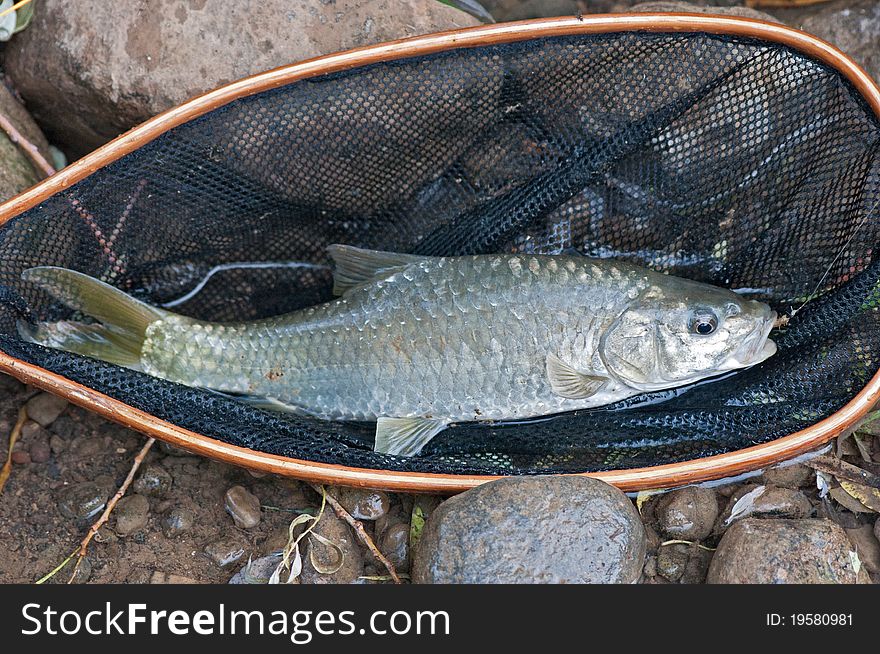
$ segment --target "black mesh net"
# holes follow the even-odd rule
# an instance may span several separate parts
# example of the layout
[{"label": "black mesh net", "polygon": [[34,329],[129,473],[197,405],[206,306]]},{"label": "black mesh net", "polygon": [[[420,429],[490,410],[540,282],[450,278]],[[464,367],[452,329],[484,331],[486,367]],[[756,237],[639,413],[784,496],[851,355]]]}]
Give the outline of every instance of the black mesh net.
[{"label": "black mesh net", "polygon": [[[621,34],[543,39],[407,59],[310,79],[236,101],[177,128],[6,223],[0,231],[0,279],[8,307],[0,312],[0,349],[195,432],[247,448],[315,461],[370,468],[453,473],[512,473],[565,472],[652,465],[727,451],[789,434],[833,413],[854,396],[874,374],[880,361],[880,264],[873,255],[879,227],[873,216],[880,200],[880,125],[855,89],[833,69],[777,44],[699,34]],[[324,422],[266,411],[99,362],[25,343],[15,336],[12,299],[20,296],[41,320],[69,317],[67,309],[19,279],[24,268],[55,264],[88,273],[152,303],[207,320],[245,320],[285,312],[330,299],[331,277],[326,245],[334,243],[425,254],[577,251],[593,257],[614,257],[729,288],[788,312],[818,292],[777,338],[779,353],[758,367],[686,389],[635,398],[610,407],[512,424],[452,426],[413,459],[374,454],[371,425]]]}]

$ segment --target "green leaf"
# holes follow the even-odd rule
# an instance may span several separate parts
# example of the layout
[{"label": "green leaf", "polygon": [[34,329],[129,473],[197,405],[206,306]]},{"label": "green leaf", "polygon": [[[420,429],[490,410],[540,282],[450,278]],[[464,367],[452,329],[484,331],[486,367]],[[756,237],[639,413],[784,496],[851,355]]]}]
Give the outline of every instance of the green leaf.
[{"label": "green leaf", "polygon": [[33,0],[28,4],[23,6],[18,9],[16,15],[16,22],[15,27],[13,30],[13,34],[21,31],[28,27],[33,17],[34,9],[37,0]]}]

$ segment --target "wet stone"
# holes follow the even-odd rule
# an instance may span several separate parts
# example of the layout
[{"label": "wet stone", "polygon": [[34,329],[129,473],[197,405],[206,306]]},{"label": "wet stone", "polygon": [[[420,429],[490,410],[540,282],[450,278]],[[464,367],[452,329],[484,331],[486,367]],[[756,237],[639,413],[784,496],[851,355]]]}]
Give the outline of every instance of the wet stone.
[{"label": "wet stone", "polygon": [[582,477],[535,476],[508,478],[484,484],[443,502],[429,517],[413,554],[412,570],[413,580],[418,583],[632,583],[640,577],[645,559],[646,539],[640,516],[631,501],[619,490],[598,480]]},{"label": "wet stone", "polygon": [[64,411],[68,404],[67,400],[58,396],[48,393],[40,393],[29,400],[26,404],[26,411],[29,418],[41,426],[46,427],[52,424]]},{"label": "wet stone", "polygon": [[31,460],[35,463],[45,463],[51,458],[51,448],[47,438],[43,437],[31,444],[30,450],[29,451]]},{"label": "wet stone", "polygon": [[845,530],[849,539],[856,551],[862,564],[867,571],[871,573],[880,573],[880,543],[875,536],[873,528],[869,525],[863,525],[858,528]]},{"label": "wet stone", "polygon": [[708,488],[694,487],[687,487],[670,492],[659,500],[655,512],[660,530],[669,537],[675,539],[698,541],[707,537],[711,532],[718,514],[718,505],[714,491]]},{"label": "wet stone", "polygon": [[62,438],[55,434],[52,434],[49,439],[49,445],[51,450],[56,456],[62,454],[67,448],[67,444]]},{"label": "wet stone", "polygon": [[77,432],[79,428],[78,424],[70,416],[62,415],[52,423],[50,431],[62,439],[67,440],[72,439]]},{"label": "wet stone", "polygon": [[251,561],[246,564],[229,580],[228,584],[267,584],[273,573],[282,559],[281,553],[274,553]]},{"label": "wet stone", "polygon": [[224,567],[236,562],[244,556],[248,548],[247,544],[243,539],[233,535],[227,535],[205,546],[204,551],[214,563],[221,567]]},{"label": "wet stone", "polygon": [[767,485],[745,485],[731,496],[716,525],[716,533],[721,533],[735,521],[750,517],[804,518],[812,514],[813,508],[809,500],[801,491],[788,488],[784,488]]},{"label": "wet stone", "polygon": [[103,509],[106,504],[109,494],[103,486],[93,482],[83,482],[62,488],[59,494],[59,510],[64,517],[75,520],[79,524],[86,522],[98,515]]},{"label": "wet stone", "polygon": [[171,475],[163,468],[157,464],[150,464],[145,467],[141,474],[133,483],[133,490],[139,494],[157,497],[165,497],[170,491],[173,483]]},{"label": "wet stone", "polygon": [[767,485],[793,489],[809,486],[813,484],[815,473],[813,469],[803,464],[793,464],[785,466],[775,466],[765,471],[763,475],[763,479]]},{"label": "wet stone", "polygon": [[678,582],[682,577],[686,569],[689,557],[689,546],[682,544],[674,544],[661,547],[658,552],[657,557],[657,573],[672,582]]},{"label": "wet stone", "polygon": [[116,518],[116,533],[121,536],[127,536],[143,529],[147,525],[149,517],[149,503],[146,497],[139,494],[135,494],[130,496],[122,498],[117,504],[113,512]]},{"label": "wet stone", "polygon": [[764,519],[748,518],[734,523],[722,537],[711,563],[707,578],[707,583],[861,583],[867,580],[867,572],[856,572],[856,554],[844,530],[833,522],[823,519]]},{"label": "wet stone", "polygon": [[366,489],[343,487],[330,487],[329,491],[354,518],[360,520],[377,520],[388,512],[390,505],[390,498],[385,492]]},{"label": "wet stone", "polygon": [[191,530],[195,520],[195,516],[192,510],[185,507],[174,507],[163,517],[162,524],[163,532],[167,538],[173,538]]},{"label": "wet stone", "polygon": [[27,420],[22,427],[20,436],[22,440],[27,441],[37,436],[43,429],[38,423],[32,420]]},{"label": "wet stone", "polygon": [[11,459],[14,464],[19,465],[25,465],[31,463],[31,458],[29,452],[24,450],[16,450],[12,452]]},{"label": "wet stone", "polygon": [[225,510],[231,515],[236,526],[243,528],[252,528],[256,526],[260,523],[261,515],[261,506],[259,498],[243,487],[237,485],[228,489],[225,495]]},{"label": "wet stone", "polygon": [[363,553],[351,528],[331,511],[325,511],[313,530],[335,545],[339,550],[315,539],[309,539],[303,554],[303,567],[300,579],[303,584],[353,584],[363,575],[364,563]]},{"label": "wet stone", "polygon": [[107,450],[105,439],[100,436],[81,436],[72,440],[69,449],[69,455],[78,458],[91,458],[99,456]]},{"label": "wet stone", "polygon": [[409,525],[402,523],[397,523],[388,527],[382,534],[377,544],[377,546],[384,556],[394,565],[398,572],[408,572],[410,566],[409,557],[409,534],[410,530]]}]

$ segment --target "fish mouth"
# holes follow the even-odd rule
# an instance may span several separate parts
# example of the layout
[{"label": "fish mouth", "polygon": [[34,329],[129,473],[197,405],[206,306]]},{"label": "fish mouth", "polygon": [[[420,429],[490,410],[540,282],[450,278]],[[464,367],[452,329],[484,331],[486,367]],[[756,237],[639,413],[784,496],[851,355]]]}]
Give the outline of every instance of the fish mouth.
[{"label": "fish mouth", "polygon": [[752,366],[764,361],[776,353],[777,347],[774,341],[768,338],[773,328],[777,318],[776,312],[770,311],[769,316],[762,320],[746,338],[741,346],[728,360],[724,368],[729,370]]}]

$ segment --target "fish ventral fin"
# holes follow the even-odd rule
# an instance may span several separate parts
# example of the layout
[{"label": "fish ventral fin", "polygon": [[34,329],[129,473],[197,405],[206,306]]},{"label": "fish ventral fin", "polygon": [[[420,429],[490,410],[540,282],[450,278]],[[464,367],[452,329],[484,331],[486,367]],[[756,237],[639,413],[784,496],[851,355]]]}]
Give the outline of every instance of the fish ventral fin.
[{"label": "fish ventral fin", "polygon": [[547,354],[546,363],[546,373],[553,393],[566,399],[582,399],[587,398],[597,393],[606,381],[607,377],[590,375],[582,373],[562,361],[555,354]]},{"label": "fish ventral fin", "polygon": [[437,419],[380,417],[377,421],[377,426],[374,450],[379,453],[402,456],[413,456],[419,453],[428,442],[448,425],[448,421]]},{"label": "fish ventral fin", "polygon": [[165,317],[168,313],[133,298],[116,288],[82,273],[59,267],[36,267],[24,271],[21,279],[36,284],[69,307],[97,319],[102,324],[89,324],[67,321],[40,324],[32,326],[19,321],[18,331],[25,340],[130,367],[138,366],[147,327],[152,323]]},{"label": "fish ventral fin", "polygon": [[333,293],[338,296],[344,294],[350,290],[367,282],[387,277],[403,267],[427,258],[421,256],[363,249],[352,246],[337,244],[328,245],[328,251],[335,264]]}]

